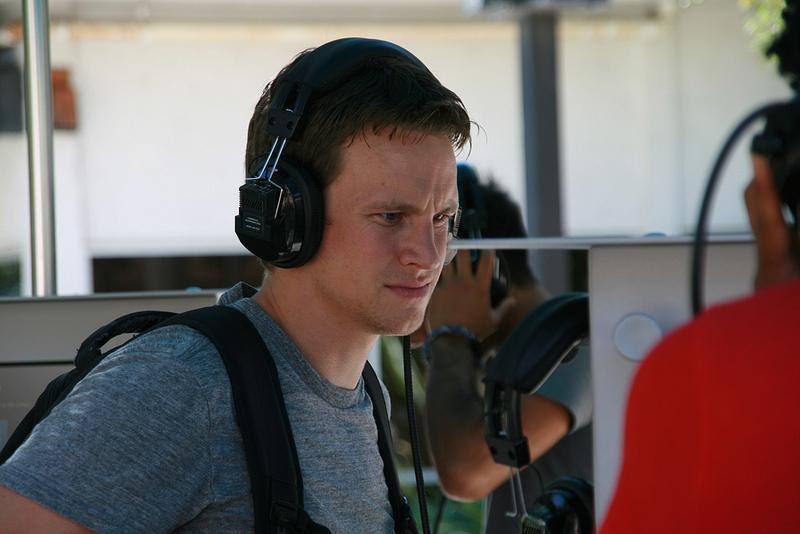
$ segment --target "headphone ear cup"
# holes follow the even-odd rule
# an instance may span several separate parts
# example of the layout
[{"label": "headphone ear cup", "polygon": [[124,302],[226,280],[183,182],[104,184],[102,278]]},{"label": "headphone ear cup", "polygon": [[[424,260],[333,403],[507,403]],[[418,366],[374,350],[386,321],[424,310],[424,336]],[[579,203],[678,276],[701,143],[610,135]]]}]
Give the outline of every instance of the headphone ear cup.
[{"label": "headphone ear cup", "polygon": [[279,162],[277,171],[274,176],[274,181],[283,187],[291,196],[291,203],[292,209],[288,209],[282,214],[285,218],[283,237],[289,246],[290,253],[284,257],[274,260],[273,264],[278,267],[285,268],[298,267],[308,262],[315,254],[319,248],[322,238],[324,226],[324,208],[323,195],[320,187],[310,171],[286,158]]},{"label": "headphone ear cup", "polygon": [[546,301],[530,311],[516,327],[486,369],[486,383],[494,382],[511,387],[526,394],[534,394],[570,351],[573,346],[589,336],[589,301],[587,293],[576,293],[561,294]]},{"label": "headphone ear cup", "polygon": [[323,229],[323,194],[310,172],[287,159],[282,159],[271,180],[259,179],[240,187],[240,211],[236,219],[236,233],[244,247],[266,262],[282,268],[298,267],[306,263],[314,256],[321,242]]},{"label": "headphone ear cup", "polygon": [[533,506],[539,504],[555,515],[561,515],[559,513],[574,514],[572,520],[577,522],[578,528],[577,532],[586,533],[594,532],[594,513],[593,486],[588,482],[580,478],[569,476],[565,476],[556,480],[549,485]]}]

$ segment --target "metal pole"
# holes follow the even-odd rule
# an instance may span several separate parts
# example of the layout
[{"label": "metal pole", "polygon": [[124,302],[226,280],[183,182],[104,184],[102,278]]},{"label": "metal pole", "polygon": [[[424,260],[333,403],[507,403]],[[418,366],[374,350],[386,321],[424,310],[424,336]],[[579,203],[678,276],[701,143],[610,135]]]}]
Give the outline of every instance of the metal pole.
[{"label": "metal pole", "polygon": [[[557,49],[556,28],[558,20],[556,12],[535,12],[520,20],[526,186],[527,196],[527,222],[529,235],[536,237],[560,236],[562,232],[561,213],[557,80]],[[533,254],[534,270],[547,289],[554,294],[569,290],[569,267],[567,253],[562,251],[540,252]]]},{"label": "metal pole", "polygon": [[25,85],[26,123],[28,146],[32,278],[32,292],[34,296],[51,296],[56,294],[56,271],[53,160],[53,113],[49,39],[49,17],[47,0],[23,0],[23,17],[25,52]]}]

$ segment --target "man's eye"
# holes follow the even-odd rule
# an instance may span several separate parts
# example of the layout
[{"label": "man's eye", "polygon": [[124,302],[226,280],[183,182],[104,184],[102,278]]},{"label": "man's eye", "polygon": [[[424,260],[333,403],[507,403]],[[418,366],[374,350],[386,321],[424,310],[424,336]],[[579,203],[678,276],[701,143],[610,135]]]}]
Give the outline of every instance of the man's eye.
[{"label": "man's eye", "polygon": [[433,220],[435,224],[440,225],[448,224],[451,217],[449,214],[445,213],[440,213],[435,215]]},{"label": "man's eye", "polygon": [[401,221],[403,213],[397,212],[383,212],[378,215],[382,222],[386,224],[396,224]]}]

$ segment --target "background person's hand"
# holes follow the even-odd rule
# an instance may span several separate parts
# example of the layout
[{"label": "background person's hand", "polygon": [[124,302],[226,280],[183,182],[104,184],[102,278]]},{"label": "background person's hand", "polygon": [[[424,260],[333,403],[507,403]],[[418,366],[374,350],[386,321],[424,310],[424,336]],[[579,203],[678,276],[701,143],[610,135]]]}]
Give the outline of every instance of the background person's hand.
[{"label": "background person's hand", "polygon": [[471,330],[480,342],[496,331],[505,315],[511,311],[516,303],[513,297],[507,297],[495,308],[491,308],[490,299],[491,281],[495,255],[494,251],[483,250],[475,273],[473,275],[469,251],[463,249],[442,272],[440,281],[431,298],[428,310],[427,324],[430,329],[445,325],[461,325]]},{"label": "background person's hand", "polygon": [[753,155],[752,159],[754,172],[754,177],[745,190],[745,199],[751,227],[756,240],[758,260],[755,284],[757,290],[787,281],[800,275],[800,269],[795,252],[797,248],[797,236],[793,236],[791,228],[785,222],[781,208],[781,203],[774,182],[768,160],[764,156]]}]

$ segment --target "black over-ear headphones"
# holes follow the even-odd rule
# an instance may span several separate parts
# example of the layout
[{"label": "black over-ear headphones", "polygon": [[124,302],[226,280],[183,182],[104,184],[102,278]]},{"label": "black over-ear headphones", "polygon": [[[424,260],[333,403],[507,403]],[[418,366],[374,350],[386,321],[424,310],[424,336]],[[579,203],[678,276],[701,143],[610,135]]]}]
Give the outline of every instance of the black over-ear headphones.
[{"label": "black over-ear headphones", "polygon": [[[459,237],[473,239],[479,239],[488,226],[488,213],[476,170],[470,165],[464,162],[459,162],[457,166],[457,184],[461,213],[458,227]],[[497,251],[493,271],[490,292],[491,306],[496,307],[507,295],[510,275],[508,266],[501,251]],[[480,255],[480,250],[471,250],[470,254],[473,272],[476,271]]]},{"label": "black over-ear headphones", "polygon": [[428,70],[421,61],[405,49],[387,41],[359,38],[345,38],[329,42],[308,53],[287,70],[274,90],[274,95],[267,110],[267,132],[275,139],[259,172],[239,188],[240,200],[239,214],[235,219],[235,231],[241,243],[254,255],[276,266],[286,268],[301,266],[310,260],[318,249],[322,238],[324,205],[321,187],[311,172],[299,164],[281,156],[286,143],[292,139],[310,99],[316,95],[330,91],[345,81],[370,58],[391,57],[408,60],[423,69]]},{"label": "black over-ear headphones", "polygon": [[542,495],[527,509],[527,516],[523,521],[522,534],[588,534],[594,532],[594,517],[593,486],[581,478],[566,476],[560,478],[549,484]]},{"label": "black over-ear headphones", "polygon": [[[567,293],[555,297],[538,306],[523,319],[488,366],[485,379],[485,418],[486,440],[495,462],[519,469],[530,463],[531,459],[527,440],[522,431],[520,404],[520,394],[534,394],[558,366],[575,352],[579,344],[589,336],[589,317],[588,296],[584,293]],[[593,487],[587,481],[573,477],[562,477],[548,486],[544,492],[524,514],[520,514],[521,532],[552,534],[565,532],[590,533],[594,527]]]}]

